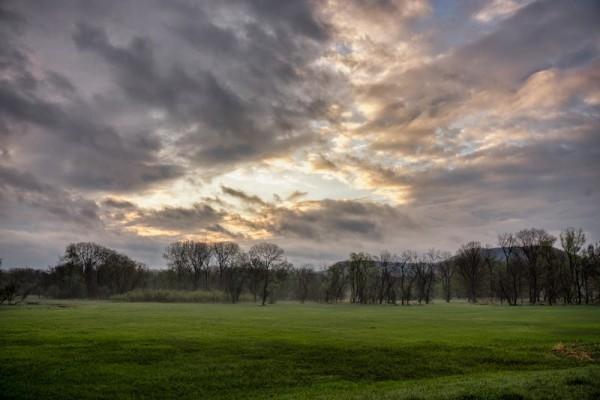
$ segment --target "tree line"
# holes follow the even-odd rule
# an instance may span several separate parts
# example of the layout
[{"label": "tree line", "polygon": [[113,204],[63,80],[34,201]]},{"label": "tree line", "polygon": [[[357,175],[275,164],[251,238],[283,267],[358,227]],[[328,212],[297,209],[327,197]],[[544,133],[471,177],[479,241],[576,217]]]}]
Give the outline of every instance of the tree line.
[{"label": "tree line", "polygon": [[124,254],[94,243],[85,242],[69,244],[57,265],[45,270],[21,268],[0,271],[0,302],[17,303],[32,295],[60,298],[108,298],[135,290],[215,291],[221,293],[225,302],[238,303],[243,295],[263,305],[280,300],[312,301],[330,303],[348,302],[362,304],[429,304],[435,297],[449,302],[454,298],[461,298],[473,303],[484,301],[511,305],[526,304],[600,304],[600,243],[586,245],[586,238],[581,229],[568,228],[556,237],[541,229],[533,228],[499,235],[496,246],[472,242],[462,245],[455,254],[434,249],[421,253],[409,250],[396,254],[385,251],[377,256],[362,252],[351,253],[348,260],[318,268],[309,264],[296,267],[288,262],[283,249],[274,243],[258,243],[245,252],[236,242],[177,241],[168,245],[164,252],[166,269],[150,269]]}]

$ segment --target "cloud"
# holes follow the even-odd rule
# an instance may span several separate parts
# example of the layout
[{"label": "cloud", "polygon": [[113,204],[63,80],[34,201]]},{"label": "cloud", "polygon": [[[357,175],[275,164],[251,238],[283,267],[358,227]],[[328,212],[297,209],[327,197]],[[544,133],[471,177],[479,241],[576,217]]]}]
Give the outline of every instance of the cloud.
[{"label": "cloud", "polygon": [[304,197],[308,194],[307,192],[295,191],[286,197],[287,202],[288,201],[296,201]]},{"label": "cloud", "polygon": [[138,209],[137,213],[133,217],[127,224],[129,226],[147,228],[156,228],[160,230],[176,232],[176,234],[183,233],[195,234],[200,232],[207,227],[215,225],[222,220],[224,213],[217,210],[206,204],[197,203],[190,207],[167,207],[159,209]]},{"label": "cloud", "polygon": [[251,205],[266,206],[267,203],[255,195],[249,195],[243,191],[234,189],[223,185],[221,185],[221,189],[223,193],[240,200],[244,203]]},{"label": "cloud", "polygon": [[419,223],[405,213],[389,205],[361,200],[297,200],[291,204],[269,203],[236,189],[223,187],[224,193],[239,198],[246,203],[262,206],[243,215],[225,206],[219,207],[217,202],[199,202],[189,207],[167,207],[152,209],[137,207],[133,208],[128,204],[110,199],[102,203],[108,210],[107,218],[121,221],[120,228],[143,235],[159,237],[164,236],[174,238],[194,237],[208,240],[217,240],[225,238],[241,240],[245,243],[251,243],[257,240],[271,240],[278,241],[294,239],[304,242],[316,243],[325,241],[340,243],[347,239],[365,242],[375,242],[396,235],[399,230],[419,230]]},{"label": "cloud", "polygon": [[118,209],[121,210],[132,210],[136,208],[135,204],[129,201],[125,200],[121,200],[109,197],[107,198],[106,198],[102,201],[102,205],[108,208]]},{"label": "cloud", "polygon": [[[597,217],[600,146],[599,5],[594,1],[563,2],[498,0],[452,3],[411,0],[343,1],[150,1],[143,6],[131,1],[79,2],[57,1],[47,4],[25,0],[3,2],[0,8],[0,168],[0,251],[12,264],[53,262],[67,241],[96,240],[160,266],[162,247],[170,241],[185,238],[238,240],[245,245],[268,239],[283,245],[294,260],[333,261],[357,249],[372,251],[439,246],[450,251],[467,239],[493,242],[497,233],[535,225],[554,231],[566,226],[582,226],[591,238],[600,235]],[[43,241],[30,257],[17,254]]]},{"label": "cloud", "polygon": [[[327,121],[326,100],[336,93],[327,91],[333,77],[326,67],[313,64],[322,51],[328,36],[327,30],[306,2],[257,4],[232,2],[229,6],[177,3],[166,6],[169,19],[162,37],[136,35],[125,45],[115,45],[104,28],[85,22],[78,22],[72,38],[80,51],[93,53],[108,64],[114,77],[114,83],[130,100],[164,112],[163,129],[182,132],[174,142],[174,151],[180,156],[202,166],[206,175],[213,175],[242,163],[289,153],[318,140],[318,134],[307,128],[312,121]],[[184,56],[176,61],[166,59],[159,44],[168,39],[175,42]]]},{"label": "cloud", "polygon": [[49,70],[40,69],[36,64],[35,56],[20,41],[22,29],[6,36],[9,43],[1,47],[3,81],[0,90],[0,124],[3,133],[0,139],[5,155],[21,168],[48,178],[58,184],[67,184],[82,188],[125,190],[137,189],[180,176],[182,171],[177,166],[160,161],[157,154],[160,150],[160,142],[152,135],[141,136],[138,132],[122,132],[113,124],[102,119],[102,112],[84,98],[78,95],[74,85],[64,74]]},{"label": "cloud", "polygon": [[31,174],[8,167],[0,165],[0,215],[3,220],[2,227],[10,227],[14,229],[22,229],[24,225],[32,223],[31,219],[40,221],[45,227],[50,227],[56,224],[65,227],[69,225],[81,229],[97,228],[102,225],[98,213],[99,209],[95,202],[86,199],[82,197],[40,182]]},{"label": "cloud", "polygon": [[271,210],[268,225],[274,235],[314,241],[320,241],[327,240],[336,242],[344,238],[355,238],[369,242],[383,239],[386,235],[398,229],[415,229],[419,226],[409,217],[393,207],[364,201],[336,200],[324,200],[322,201],[305,201],[290,209],[281,207]]},{"label": "cloud", "polygon": [[488,23],[492,21],[510,16],[529,3],[529,1],[500,0],[499,0],[493,0],[484,6],[473,15],[474,19],[483,23]]}]

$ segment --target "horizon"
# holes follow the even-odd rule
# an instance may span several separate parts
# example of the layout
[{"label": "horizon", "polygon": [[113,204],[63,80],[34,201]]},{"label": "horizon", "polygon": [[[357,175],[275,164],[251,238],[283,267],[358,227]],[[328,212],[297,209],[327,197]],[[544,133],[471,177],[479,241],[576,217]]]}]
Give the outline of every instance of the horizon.
[{"label": "horizon", "polygon": [[498,0],[452,3],[436,0],[247,2],[133,1],[94,2],[5,1],[0,6],[0,188],[0,256],[3,268],[24,267],[45,268],[55,264],[69,242],[94,242],[121,252],[153,268],[164,268],[163,251],[168,244],[177,240],[234,241],[246,249],[261,241],[281,245],[291,263],[319,265],[347,259],[348,253],[438,249],[454,253],[465,242],[476,241],[496,247],[498,234],[536,227],[557,237],[564,228],[583,228],[589,245],[600,240],[600,15],[600,4],[594,0],[571,2]]},{"label": "horizon", "polygon": [[[454,258],[459,254],[460,248],[458,248],[453,251],[449,251],[432,247],[430,247],[425,250],[401,249],[394,251],[389,251],[389,249],[384,249],[378,254],[363,250],[351,253],[337,260],[331,260],[318,263],[303,263],[303,264],[291,262],[292,267],[301,268],[309,267],[318,272],[325,272],[328,267],[342,263],[349,262],[352,253],[363,253],[368,256],[376,263],[380,262],[380,257],[384,254],[397,258],[406,252],[412,252],[413,262],[420,257],[425,257],[428,252],[433,251],[437,252],[440,258],[438,262]],[[45,268],[49,269],[59,265],[63,262],[64,254],[58,256],[55,263],[46,265],[45,267],[24,265],[20,266],[6,266],[3,259],[0,258],[0,268],[11,269],[30,268],[42,270]],[[173,268],[169,265],[169,261],[163,255],[163,261],[162,265],[143,265],[151,271],[166,270]],[[487,244],[481,246],[482,252],[495,251],[502,251],[502,247],[498,244],[492,245]],[[564,249],[560,247],[560,243],[554,242],[552,248],[564,253]],[[213,267],[217,266],[216,261],[213,254],[208,263]],[[127,256],[127,254],[118,249],[106,248],[109,250],[116,251]],[[87,242],[82,243],[91,243],[105,248],[101,243]],[[249,248],[240,247],[241,252],[247,252]],[[516,245],[514,249],[522,249],[523,245]],[[401,261],[395,261],[391,260],[391,265],[397,264]],[[594,242],[589,241],[584,244],[594,245]],[[283,248],[285,260],[289,261]],[[70,245],[79,243],[70,243]],[[554,236],[558,240],[558,236]]]}]

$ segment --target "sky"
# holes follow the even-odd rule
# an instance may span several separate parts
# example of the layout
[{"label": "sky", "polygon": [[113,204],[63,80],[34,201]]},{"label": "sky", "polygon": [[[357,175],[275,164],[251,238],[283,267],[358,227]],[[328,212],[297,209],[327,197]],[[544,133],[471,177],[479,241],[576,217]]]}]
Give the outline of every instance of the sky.
[{"label": "sky", "polygon": [[352,251],[370,252],[437,249],[453,251],[469,240],[495,245],[498,234],[537,226],[555,234],[568,227],[582,227],[590,241],[600,240],[600,1],[561,1],[289,0],[51,1],[0,1],[0,257],[5,267],[54,265],[69,242],[92,241],[122,251],[151,267],[164,267],[164,245],[177,240],[236,241],[246,249],[261,240],[280,244],[291,262],[319,265],[343,259]]}]

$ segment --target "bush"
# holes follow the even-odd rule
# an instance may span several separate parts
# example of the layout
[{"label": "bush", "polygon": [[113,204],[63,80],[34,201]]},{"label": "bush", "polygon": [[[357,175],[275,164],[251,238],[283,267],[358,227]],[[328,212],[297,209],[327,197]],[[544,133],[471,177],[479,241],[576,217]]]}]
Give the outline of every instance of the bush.
[{"label": "bush", "polygon": [[[144,290],[140,289],[128,292],[122,295],[117,295],[111,296],[111,300],[118,301],[141,302],[180,302],[203,303],[226,303],[230,301],[224,292],[216,290],[206,291],[161,290]],[[249,301],[251,298],[242,296],[241,301]]]}]

